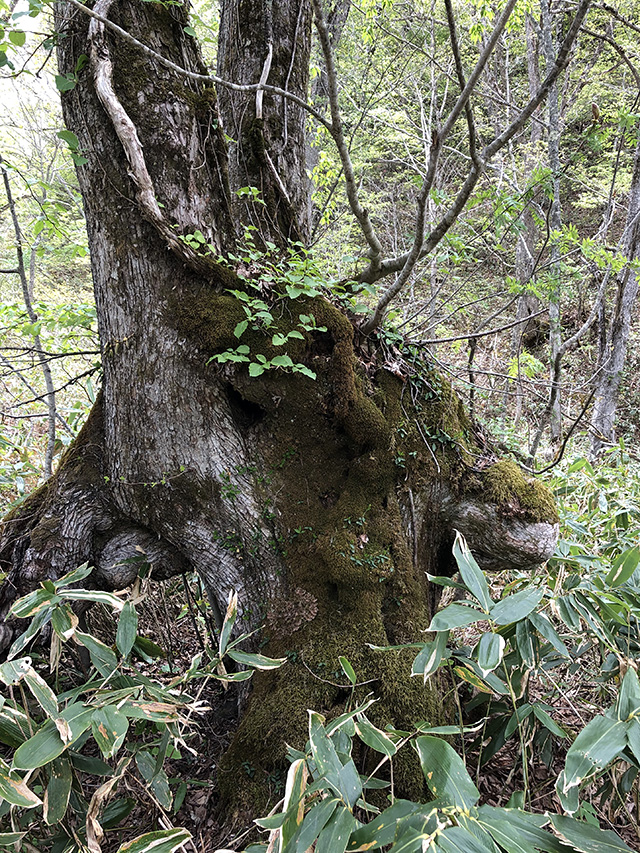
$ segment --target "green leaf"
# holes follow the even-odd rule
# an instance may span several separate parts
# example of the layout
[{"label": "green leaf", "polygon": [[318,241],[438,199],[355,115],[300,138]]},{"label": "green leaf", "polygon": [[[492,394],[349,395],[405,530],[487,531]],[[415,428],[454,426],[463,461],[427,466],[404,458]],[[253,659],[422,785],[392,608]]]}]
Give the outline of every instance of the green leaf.
[{"label": "green leaf", "polygon": [[494,853],[493,849],[480,841],[477,837],[461,826],[452,826],[437,835],[437,842],[439,849],[446,853]]},{"label": "green leaf", "polygon": [[439,667],[446,652],[446,648],[449,636],[449,631],[439,631],[436,635],[435,640],[425,644],[413,662],[411,676],[423,675],[424,683]]},{"label": "green leaf", "polygon": [[17,749],[13,761],[14,766],[20,769],[32,769],[43,766],[59,756],[89,728],[93,709],[85,707],[82,703],[76,703],[69,706],[61,712],[59,719],[67,723],[69,739],[68,743],[64,743],[55,724],[52,720],[47,720],[34,735]]},{"label": "green leaf", "polygon": [[51,617],[52,628],[61,640],[66,641],[72,637],[78,624],[78,618],[73,612],[70,605],[66,604],[61,604],[54,608]]},{"label": "green leaf", "polygon": [[124,601],[111,593],[100,590],[65,589],[60,591],[60,598],[72,601],[88,601],[94,603],[101,603],[111,607],[118,612],[122,610],[124,606]]},{"label": "green leaf", "polygon": [[234,623],[237,617],[237,593],[230,591],[229,594],[226,611],[219,639],[219,653],[222,658],[225,653]]},{"label": "green leaf", "polygon": [[428,629],[430,631],[447,631],[451,629],[468,625],[486,618],[486,614],[472,607],[454,603],[446,607],[434,616]]},{"label": "green leaf", "polygon": [[517,707],[511,717],[504,731],[504,736],[507,740],[511,736],[522,722],[533,713],[533,707],[529,702]]},{"label": "green leaf", "polygon": [[290,765],[287,776],[283,809],[286,816],[281,828],[281,837],[282,847],[284,850],[300,828],[304,818],[304,793],[307,786],[308,771],[305,759],[298,759]]},{"label": "green leaf", "polygon": [[108,705],[100,709],[97,709],[93,714],[91,722],[92,732],[95,740],[105,758],[113,757],[122,745],[128,729],[128,721],[126,716],[113,705]]},{"label": "green leaf", "polygon": [[331,818],[340,802],[340,800],[333,798],[326,798],[313,806],[305,816],[300,833],[297,840],[296,847],[296,853],[305,853],[314,843],[322,830]]},{"label": "green leaf", "polygon": [[58,699],[44,679],[30,666],[24,675],[24,680],[37,702],[49,717],[54,718],[58,717]]},{"label": "green leaf", "polygon": [[580,632],[581,628],[580,617],[575,608],[573,595],[560,596],[557,600],[559,613],[562,620],[572,632]]},{"label": "green leaf", "polygon": [[543,637],[554,647],[556,651],[564,657],[569,658],[569,653],[564,643],[556,631],[551,622],[545,614],[536,612],[532,612],[528,615],[529,620],[539,633]]},{"label": "green leaf", "polygon": [[14,660],[8,661],[0,665],[0,680],[7,686],[17,684],[31,667],[31,657],[25,657]]},{"label": "green leaf", "polygon": [[348,660],[345,656],[339,656],[339,661],[342,669],[352,685],[354,685],[357,683],[357,679],[356,674],[352,666]]},{"label": "green leaf", "polygon": [[342,728],[349,732],[351,735],[355,734],[355,728],[352,723],[353,719],[360,713],[363,713],[377,701],[370,698],[355,708],[333,719],[326,727],[326,732],[329,737]]},{"label": "green leaf", "polygon": [[254,822],[260,827],[271,831],[271,830],[280,828],[287,818],[287,813],[277,813],[277,814],[264,818],[254,819]]},{"label": "green leaf", "polygon": [[113,776],[113,769],[105,762],[101,759],[93,756],[87,756],[70,749],[68,753],[72,764],[75,769],[83,773],[88,773],[92,775],[109,777]]},{"label": "green leaf", "polygon": [[135,640],[133,649],[138,654],[145,659],[150,660],[167,657],[165,651],[159,646],[148,638],[138,635]]},{"label": "green leaf", "polygon": [[57,135],[59,138],[66,142],[71,149],[76,150],[79,148],[79,141],[76,135],[72,131],[64,129],[58,132]]},{"label": "green leaf", "polygon": [[194,37],[196,37],[197,34],[194,28],[190,26],[185,26],[184,28],[183,26],[183,31],[188,35]]},{"label": "green leaf", "polygon": [[286,662],[287,658],[282,658],[274,659],[258,654],[254,654],[246,653],[234,650],[230,650],[227,654],[231,658],[238,663],[260,670],[270,670],[279,668]]},{"label": "green leaf", "polygon": [[351,769],[352,761],[343,767],[334,745],[323,726],[324,718],[315,712],[309,710],[309,739],[317,773],[321,775],[338,796],[350,807],[354,805],[362,791],[360,780],[355,768]]},{"label": "green leaf", "polygon": [[0,833],[0,847],[8,847],[13,845],[20,841],[27,833],[25,832],[13,832],[9,833]]},{"label": "green leaf", "polygon": [[22,597],[15,602],[10,609],[8,615],[16,618],[23,619],[31,618],[37,615],[41,611],[53,606],[61,600],[59,596],[42,587]]},{"label": "green leaf", "polygon": [[576,785],[567,789],[565,785],[565,772],[563,769],[556,780],[555,790],[561,806],[566,814],[573,815],[578,811],[580,807],[579,786]]},{"label": "green leaf", "polygon": [[594,772],[604,768],[624,750],[627,744],[626,733],[627,723],[605,716],[597,716],[581,731],[567,752],[565,767],[565,776],[563,788],[565,793],[572,787],[578,786]]},{"label": "green leaf", "polygon": [[538,702],[533,704],[533,711],[536,717],[544,727],[554,735],[560,738],[566,738],[567,734],[549,715],[540,705]]},{"label": "green leaf", "polygon": [[120,709],[127,717],[167,723],[172,722],[177,722],[179,718],[177,707],[167,703],[139,700],[141,701],[127,701]]},{"label": "green leaf", "polygon": [[537,853],[536,847],[513,830],[506,817],[504,821],[496,820],[492,820],[483,824],[484,827],[501,847],[508,853]]},{"label": "green leaf", "polygon": [[164,830],[153,832],[143,834],[119,847],[117,853],[172,853],[192,838],[191,834],[188,830],[178,828],[176,829]]},{"label": "green leaf", "polygon": [[456,560],[460,574],[467,588],[474,596],[480,604],[485,612],[488,612],[492,604],[487,583],[484,574],[478,565],[470,550],[464,537],[457,530],[453,548],[453,554]]},{"label": "green leaf", "polygon": [[20,654],[23,650],[40,631],[43,627],[50,619],[52,614],[52,610],[49,606],[38,612],[29,625],[26,631],[15,640],[10,649],[7,658],[10,660]]},{"label": "green leaf", "polygon": [[234,329],[234,335],[236,338],[240,338],[248,327],[248,320],[243,320],[236,325]]},{"label": "green leaf", "polygon": [[10,42],[17,47],[21,47],[25,44],[26,40],[26,32],[19,30],[8,31],[8,37]]},{"label": "green leaf", "polygon": [[321,832],[316,843],[315,853],[344,853],[348,844],[351,833],[357,824],[355,819],[349,810],[342,805],[339,805],[331,818]]},{"label": "green leaf", "polygon": [[527,618],[516,623],[516,645],[523,661],[529,669],[534,669],[538,662],[538,654],[539,648],[536,634],[530,630],[530,623]]},{"label": "green leaf", "polygon": [[471,779],[462,760],[455,751],[445,740],[432,736],[420,736],[415,742],[421,765],[427,784],[434,796],[447,804],[467,809],[474,805],[478,800],[480,795],[475,785]]},{"label": "green leaf", "polygon": [[116,646],[124,658],[127,658],[133,647],[137,636],[138,618],[135,606],[129,601],[125,603],[119,618],[116,636]]},{"label": "green leaf", "polygon": [[261,364],[255,363],[251,363],[249,366],[249,375],[253,377],[259,376],[265,371],[265,367]]},{"label": "green leaf", "polygon": [[615,559],[611,569],[605,578],[605,583],[612,587],[616,587],[626,582],[634,572],[640,561],[640,551],[637,547],[633,547],[626,550]]},{"label": "green leaf", "polygon": [[633,853],[632,849],[625,844],[613,831],[603,830],[585,822],[561,815],[551,814],[550,818],[553,826],[562,839],[582,853]]},{"label": "green leaf", "polygon": [[511,838],[516,838],[521,842],[526,842],[547,853],[568,853],[565,846],[561,844],[557,838],[542,829],[549,821],[548,815],[535,815],[513,808],[499,808],[483,805],[478,810],[478,817],[480,826],[493,835],[492,828],[497,825],[501,831],[505,822]]},{"label": "green leaf", "polygon": [[354,851],[360,848],[367,850],[373,850],[391,844],[394,839],[398,822],[416,812],[422,807],[418,804],[410,801],[400,799],[384,811],[372,821],[354,831],[348,845],[348,851]]},{"label": "green leaf", "polygon": [[[54,583],[56,590],[78,583],[90,575],[93,569],[86,561],[85,563],[63,576]],[[65,131],[60,132],[65,134]]]},{"label": "green leaf", "polygon": [[13,770],[9,766],[5,761],[0,758],[0,798],[11,804],[24,808],[32,808],[41,804],[43,802],[28,787],[19,775]]},{"label": "green leaf", "polygon": [[627,720],[640,712],[640,685],[637,674],[633,668],[629,667],[626,672],[621,684],[616,705],[618,719],[623,720]]},{"label": "green leaf", "polygon": [[290,356],[285,354],[276,356],[270,362],[272,366],[279,367],[293,367],[293,362]]},{"label": "green leaf", "polygon": [[69,800],[73,778],[73,773],[70,761],[65,755],[53,760],[49,768],[50,775],[45,794],[43,814],[45,821],[49,826],[56,825],[63,819],[66,812]]},{"label": "green leaf", "polygon": [[484,677],[488,673],[496,669],[502,660],[506,641],[500,634],[494,633],[484,633],[478,644],[477,651],[478,664]]},{"label": "green leaf", "polygon": [[397,751],[397,747],[387,734],[382,731],[371,724],[364,715],[359,715],[355,723],[356,731],[362,741],[368,746],[374,750],[390,757],[394,755]]},{"label": "green leaf", "polygon": [[497,603],[490,609],[490,617],[497,625],[505,625],[517,622],[524,618],[536,608],[544,596],[544,589],[528,588],[512,595],[508,596]]},{"label": "green leaf", "polygon": [[91,635],[76,630],[75,636],[78,641],[88,649],[93,665],[103,678],[110,676],[118,667],[118,660],[113,650]]}]

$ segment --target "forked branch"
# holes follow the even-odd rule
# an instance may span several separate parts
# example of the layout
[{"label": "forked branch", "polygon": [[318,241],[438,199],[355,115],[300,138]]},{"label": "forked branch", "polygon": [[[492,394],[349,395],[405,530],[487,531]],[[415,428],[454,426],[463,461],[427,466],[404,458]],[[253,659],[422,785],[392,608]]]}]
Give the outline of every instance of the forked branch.
[{"label": "forked branch", "polygon": [[[388,274],[399,273],[394,283],[383,292],[373,312],[364,325],[363,330],[370,333],[379,325],[389,304],[403,288],[417,262],[432,252],[462,211],[488,161],[512,139],[519,131],[546,97],[551,87],[568,63],[572,49],[592,0],[581,0],[571,25],[561,46],[554,65],[545,78],[536,93],[509,126],[482,149],[476,162],[471,163],[466,179],[453,202],[438,224],[425,239],[424,232],[424,208],[426,201],[425,189],[429,191],[429,171],[425,180],[418,204],[417,224],[413,247],[408,253],[382,262],[377,273],[369,266],[360,277],[361,282],[373,283]],[[506,23],[505,14],[510,13],[513,7],[508,5],[494,28],[494,32],[457,102],[450,114],[437,141],[442,145],[442,139],[450,130],[469,98],[489,57],[484,55],[491,44],[491,51]],[[432,143],[432,158],[438,156],[438,151],[434,156]]]}]

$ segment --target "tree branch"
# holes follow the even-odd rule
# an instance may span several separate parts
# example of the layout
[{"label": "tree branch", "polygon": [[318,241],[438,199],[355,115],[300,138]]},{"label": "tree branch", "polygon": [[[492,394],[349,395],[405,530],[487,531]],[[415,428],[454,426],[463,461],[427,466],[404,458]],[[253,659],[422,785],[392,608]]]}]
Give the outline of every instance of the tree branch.
[{"label": "tree branch", "polygon": [[[110,55],[105,36],[105,23],[113,0],[98,0],[89,25],[88,38],[90,45],[90,58],[97,96],[105,110],[122,145],[130,166],[130,175],[137,189],[137,198],[145,217],[153,225],[172,251],[198,273],[207,273],[211,272],[211,262],[209,258],[205,258],[181,240],[175,230],[167,223],[156,198],[154,186],[146,165],[141,143],[135,126],[116,95],[112,80],[113,69]],[[69,0],[75,6],[77,0]]]},{"label": "tree branch", "polygon": [[360,203],[353,165],[344,136],[341,116],[339,108],[337,78],[332,45],[320,0],[312,0],[316,25],[325,61],[327,76],[327,89],[332,121],[328,129],[337,147],[344,174],[347,197],[351,210],[359,224],[369,248],[370,268],[379,271],[382,253],[382,247],[370,219],[368,212]]},{"label": "tree branch", "polygon": [[212,74],[201,74],[187,70],[166,58],[134,37],[121,27],[111,21],[104,15],[94,9],[89,8],[77,0],[66,0],[70,5],[89,16],[120,36],[124,40],[163,66],[182,76],[199,82],[218,85],[236,91],[248,93],[262,91],[289,99],[305,110],[331,132],[331,125],[322,114],[301,98],[294,94],[277,87],[259,83],[253,84],[236,84],[218,77]]},{"label": "tree branch", "polygon": [[[424,242],[424,206],[427,198],[422,198],[430,176],[431,165],[418,203],[417,229],[413,247],[408,253],[382,262],[376,274],[369,266],[359,278],[362,283],[373,283],[385,276],[398,272],[398,278],[382,295],[374,311],[363,327],[364,332],[371,332],[379,325],[387,307],[408,280],[409,274],[417,262],[425,257],[436,247],[463,209],[482,171],[473,163],[465,181],[452,205]],[[544,99],[551,87],[568,63],[572,48],[592,0],[582,0],[558,53],[555,63],[536,93],[507,129],[484,147],[479,156],[479,161],[482,167],[521,129]],[[490,55],[487,51],[490,45],[492,50],[500,32],[496,32],[501,23],[503,29],[506,22],[505,15],[512,7],[506,6],[497,24],[490,41],[485,48],[457,103],[450,114],[437,141],[440,145],[467,101]],[[434,156],[432,147],[432,157],[437,161],[438,151]]]}]

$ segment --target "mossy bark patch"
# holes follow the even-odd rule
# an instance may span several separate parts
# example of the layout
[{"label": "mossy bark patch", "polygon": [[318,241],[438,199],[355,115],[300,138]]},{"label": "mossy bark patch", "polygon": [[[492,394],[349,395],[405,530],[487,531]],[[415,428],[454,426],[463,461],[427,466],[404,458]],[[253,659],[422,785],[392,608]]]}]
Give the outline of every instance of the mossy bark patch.
[{"label": "mossy bark patch", "polygon": [[558,513],[553,496],[547,486],[539,480],[526,476],[516,464],[509,460],[500,460],[478,475],[479,481],[477,491],[483,495],[483,499],[497,505],[504,514],[533,523],[548,522],[552,524],[558,522]]}]

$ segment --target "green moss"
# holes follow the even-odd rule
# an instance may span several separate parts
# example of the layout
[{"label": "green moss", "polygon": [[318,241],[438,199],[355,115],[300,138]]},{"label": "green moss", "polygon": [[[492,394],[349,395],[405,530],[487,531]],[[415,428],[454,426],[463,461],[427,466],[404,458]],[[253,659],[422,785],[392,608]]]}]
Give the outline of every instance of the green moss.
[{"label": "green moss", "polygon": [[[443,720],[443,708],[438,689],[424,686],[419,679],[410,679],[413,652],[389,653],[372,652],[365,642],[384,643],[387,635],[371,600],[364,605],[373,621],[367,624],[360,616],[346,616],[338,609],[326,615],[322,625],[314,623],[300,637],[304,649],[301,653],[273,644],[280,653],[290,651],[291,659],[280,671],[257,675],[250,703],[231,749],[222,760],[219,777],[222,796],[232,797],[241,810],[255,811],[265,808],[266,780],[273,777],[273,745],[279,743],[279,763],[283,778],[286,771],[286,743],[302,750],[308,738],[308,709],[322,713],[329,720],[367,698],[373,691],[379,700],[367,713],[372,722],[383,728],[389,723],[405,729],[424,719],[436,724]],[[394,778],[397,793],[419,800],[428,798],[419,762],[409,748],[394,760]],[[378,761],[354,740],[354,759],[361,773],[371,772]],[[353,690],[341,669],[338,658],[341,654],[348,658],[362,686]],[[250,769],[250,775],[239,784],[237,767]]]},{"label": "green moss", "polygon": [[348,409],[343,421],[346,432],[359,446],[368,449],[378,448],[385,449],[389,447],[391,432],[388,422],[372,399],[360,394]]},{"label": "green moss", "polygon": [[558,522],[558,514],[552,494],[544,484],[532,478],[527,478],[516,464],[509,460],[501,460],[481,474],[483,496],[489,501],[499,505],[508,514],[523,518],[531,522]]},{"label": "green moss", "polygon": [[237,324],[246,318],[240,302],[230,294],[206,290],[199,297],[180,300],[176,298],[170,309],[179,332],[197,343],[200,348],[212,354],[236,347],[239,342],[234,333]]}]

